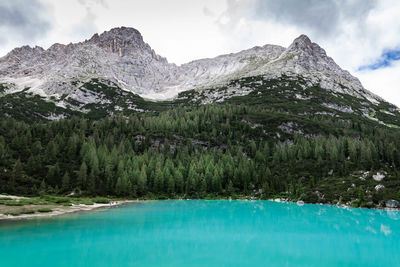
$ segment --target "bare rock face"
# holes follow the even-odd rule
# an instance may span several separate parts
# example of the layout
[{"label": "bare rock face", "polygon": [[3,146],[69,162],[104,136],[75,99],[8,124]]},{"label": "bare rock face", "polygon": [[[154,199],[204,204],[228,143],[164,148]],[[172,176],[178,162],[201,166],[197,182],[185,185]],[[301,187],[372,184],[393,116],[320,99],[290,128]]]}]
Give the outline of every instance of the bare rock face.
[{"label": "bare rock face", "polygon": [[116,54],[120,57],[134,57],[138,51],[144,51],[151,55],[152,59],[166,63],[168,63],[166,59],[156,54],[151,48],[148,44],[143,41],[143,37],[138,30],[132,28],[123,27],[119,28],[115,28],[111,30],[100,35],[94,34],[92,38],[85,43],[89,44],[93,44],[104,49],[109,52]]},{"label": "bare rock face", "polygon": [[400,206],[400,205],[399,201],[395,200],[387,200],[385,203],[386,207],[389,208],[399,208]]},{"label": "bare rock face", "polygon": [[101,78],[115,82],[122,88],[139,94],[156,89],[162,88],[176,80],[173,73],[177,67],[173,64],[169,64],[166,59],[156,54],[149,45],[144,42],[140,33],[136,29],[122,27],[113,29],[100,35],[96,34],[90,39],[81,43],[65,45],[55,44],[46,50],[39,48],[31,48],[27,46],[15,49],[0,60],[0,82],[14,84],[17,90],[21,90],[28,86],[32,92],[48,96],[70,94],[82,83],[93,78]]},{"label": "bare rock face", "polygon": [[265,65],[251,73],[251,75],[264,74],[274,77],[284,74],[284,75],[293,76],[299,75],[308,80],[313,84],[318,84],[323,88],[336,91],[358,97],[363,98],[379,99],[379,98],[363,88],[363,87],[359,80],[350,74],[349,72],[342,69],[336,64],[332,58],[328,57],[324,49],[321,48],[318,44],[314,43],[305,35],[301,35],[293,41],[293,42],[276,60]]},{"label": "bare rock face", "polygon": [[225,85],[231,80],[258,75],[262,75],[267,78],[277,78],[283,75],[290,76],[301,76],[312,84],[317,84],[326,89],[332,90],[375,101],[380,101],[378,97],[364,89],[360,82],[348,72],[341,69],[326,53],[320,46],[314,43],[305,35],[298,36],[288,48],[272,45],[266,45],[262,47],[256,47],[233,54],[223,55],[214,58],[197,60],[178,66],[170,63],[164,58],[156,54],[154,50],[144,41],[140,32],[133,28],[122,27],[112,29],[101,34],[95,34],[89,40],[79,43],[65,45],[56,43],[46,50],[40,47],[34,47],[24,46],[13,50],[0,60],[0,83],[8,83],[9,92],[21,91],[29,87],[28,91],[47,97],[53,96],[57,98],[63,95],[79,96],[77,92],[80,85],[89,80],[95,78],[111,81],[124,90],[130,91],[150,99],[163,99],[175,97],[179,92],[191,89],[207,88]]},{"label": "bare rock face", "polygon": [[262,47],[256,47],[233,54],[223,55],[210,59],[203,59],[190,62],[181,66],[180,71],[184,75],[180,77],[182,83],[188,88],[207,87],[221,85],[233,79],[241,78],[246,76],[250,76],[251,72],[271,62],[279,57],[286,48],[274,45],[266,45]]},{"label": "bare rock face", "polygon": [[44,52],[44,49],[40,47],[36,46],[37,47],[32,48],[29,46],[21,46],[23,47],[13,49],[13,50],[4,57],[0,59],[0,63],[18,64],[25,61],[29,60],[29,58],[35,57],[40,55],[40,54]]}]

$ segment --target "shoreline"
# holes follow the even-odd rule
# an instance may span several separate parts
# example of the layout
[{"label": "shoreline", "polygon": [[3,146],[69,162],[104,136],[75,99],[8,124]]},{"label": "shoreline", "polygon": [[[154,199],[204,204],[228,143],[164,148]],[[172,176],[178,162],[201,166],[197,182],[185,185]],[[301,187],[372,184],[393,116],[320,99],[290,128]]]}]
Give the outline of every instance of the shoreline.
[{"label": "shoreline", "polygon": [[[286,203],[297,204],[298,206],[309,205],[321,205],[346,209],[352,208],[350,209],[354,209],[373,210],[387,210],[400,211],[400,208],[380,207],[374,206],[376,207],[353,207],[349,205],[344,204],[336,205],[338,204],[318,203],[320,202],[314,203],[306,202],[299,200],[301,201],[291,201],[287,199],[281,198],[262,199],[249,197],[250,198],[234,198],[229,197],[225,198],[209,198],[205,199],[199,198],[169,198],[165,200],[220,200],[225,200],[230,201],[234,200],[251,201],[269,201],[279,203]],[[163,200],[165,199],[151,199],[152,200]],[[150,200],[150,199],[146,199],[146,200]]]},{"label": "shoreline", "polygon": [[2,214],[0,214],[0,222],[18,220],[22,220],[36,218],[41,218],[54,217],[69,214],[81,212],[91,211],[96,209],[103,208],[121,206],[141,201],[139,200],[123,200],[121,201],[112,201],[106,204],[104,203],[94,203],[93,205],[81,204],[73,204],[70,206],[57,206],[53,208],[51,212],[38,212],[31,214],[22,214],[17,216]]},{"label": "shoreline", "polygon": [[[60,216],[75,213],[82,212],[86,212],[102,208],[114,207],[121,206],[129,204],[142,202],[147,201],[161,201],[165,199],[137,199],[135,200],[116,200],[106,204],[104,203],[95,203],[91,205],[85,204],[73,204],[70,206],[53,205],[50,212],[36,212],[32,214],[22,214],[15,216],[8,214],[4,214],[0,213],[0,223],[8,221],[24,220],[28,219],[39,218],[46,218]],[[355,208],[353,209],[374,210],[400,211],[400,208],[377,207],[369,208],[357,207],[353,207],[344,204],[338,205],[322,203],[309,203],[301,201],[296,202],[281,198],[276,198],[274,199],[268,199],[264,200],[278,203],[289,203],[296,204],[301,207],[306,204],[309,205],[323,205],[340,208],[346,209]],[[260,200],[262,199],[246,198],[241,199],[223,198],[203,199],[191,198],[176,198],[176,200],[238,200],[251,201]],[[15,197],[15,199],[20,198],[25,198],[23,197]],[[168,199],[167,200],[174,200],[174,198]]]},{"label": "shoreline", "polygon": [[280,203],[291,203],[299,205],[297,206],[302,206],[306,204],[311,205],[321,205],[335,207],[346,209],[350,209],[348,208],[354,209],[373,210],[387,210],[400,211],[400,208],[380,207],[370,207],[372,208],[364,207],[353,207],[349,205],[343,204],[337,205],[337,204],[317,203],[310,203],[302,201],[298,201],[296,202],[285,199],[277,198],[275,199],[267,199],[267,201],[270,201]]}]

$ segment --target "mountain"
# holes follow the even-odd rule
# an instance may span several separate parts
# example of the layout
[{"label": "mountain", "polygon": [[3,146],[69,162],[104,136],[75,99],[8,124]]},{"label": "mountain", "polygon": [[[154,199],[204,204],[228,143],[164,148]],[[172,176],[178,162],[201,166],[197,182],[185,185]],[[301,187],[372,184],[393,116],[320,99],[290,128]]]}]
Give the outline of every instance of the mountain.
[{"label": "mountain", "polygon": [[[139,95],[146,98],[160,100],[176,97],[178,93],[186,90],[222,86],[234,79],[261,75],[272,79],[283,75],[290,76],[302,76],[313,84],[318,84],[323,88],[353,95],[357,97],[364,97],[376,100],[380,99],[364,89],[358,79],[343,70],[330,58],[326,54],[324,50],[303,34],[299,37],[287,48],[271,45],[256,47],[235,54],[223,55],[215,58],[198,60],[179,66],[168,63],[166,59],[156,54],[149,45],[144,42],[140,33],[136,29],[121,27],[105,32],[100,35],[96,34],[90,39],[80,43],[65,45],[55,44],[46,50],[40,47],[31,48],[27,46],[15,49],[0,59],[0,81],[9,85],[9,91],[14,92],[28,88],[27,92],[31,92],[48,98],[52,96],[58,98],[67,93],[69,98],[80,101],[80,94],[79,89],[82,84],[94,78],[109,81],[122,89]],[[97,103],[100,99],[89,99],[90,103]]]},{"label": "mountain", "polygon": [[[40,47],[24,46],[13,50],[0,60],[0,96],[1,111],[11,116],[35,118],[57,119],[80,113],[87,114],[91,117],[101,117],[122,112],[126,114],[148,110],[150,106],[157,106],[150,101],[187,102],[211,103],[216,101],[220,102],[232,97],[247,95],[266,84],[274,81],[282,85],[289,84],[282,81],[292,80],[303,89],[317,87],[326,90],[318,93],[333,96],[340,94],[353,97],[353,103],[344,104],[341,100],[328,102],[318,97],[321,108],[327,107],[331,110],[353,111],[363,116],[387,125],[395,125],[398,121],[399,109],[363,88],[359,80],[337,65],[318,44],[314,43],[305,35],[297,37],[288,48],[272,45],[267,45],[213,58],[193,61],[179,66],[169,63],[144,42],[141,34],[136,29],[123,27],[112,29],[82,42],[68,45],[55,44],[46,50]],[[304,90],[297,91],[293,88],[287,92],[304,101],[310,100],[312,96],[304,96]],[[252,77],[257,77],[258,83],[248,84],[243,82]],[[383,119],[389,114],[396,114],[395,118]],[[197,96],[184,97],[192,91]],[[24,106],[19,110],[13,103]]]},{"label": "mountain", "polygon": [[140,33],[136,29],[122,27],[110,30],[80,43],[64,45],[56,44],[47,49],[26,46],[14,49],[0,60],[0,192],[34,195],[41,193],[57,194],[106,195],[150,198],[225,197],[285,198],[290,200],[370,207],[400,206],[400,110],[395,106],[366,90],[357,78],[339,67],[320,46],[304,35],[298,36],[288,48],[272,45],[267,45],[213,58],[197,60],[179,66],[169,63],[144,42]]},{"label": "mountain", "polygon": [[144,42],[142,36],[137,30],[130,28],[117,28],[99,35],[95,34],[92,38],[81,43],[65,45],[55,44],[48,49],[24,47],[15,49],[0,60],[0,74],[2,80],[15,85],[17,91],[30,86],[30,91],[45,96],[59,96],[66,93],[70,94],[76,92],[80,83],[95,78],[104,78],[135,92],[145,89],[153,90],[169,83],[175,66],[167,63],[166,59],[159,56]]}]

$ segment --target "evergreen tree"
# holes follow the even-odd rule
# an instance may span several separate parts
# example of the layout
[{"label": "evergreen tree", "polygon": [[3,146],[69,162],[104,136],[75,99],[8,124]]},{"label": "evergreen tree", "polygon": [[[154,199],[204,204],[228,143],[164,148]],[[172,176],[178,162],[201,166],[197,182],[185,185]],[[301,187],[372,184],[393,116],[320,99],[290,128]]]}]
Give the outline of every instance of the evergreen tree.
[{"label": "evergreen tree", "polygon": [[163,192],[164,186],[164,180],[163,171],[162,173],[161,169],[157,168],[155,173],[154,186],[154,190],[159,193]]},{"label": "evergreen tree", "polygon": [[138,192],[140,195],[144,195],[146,193],[147,177],[146,171],[146,167],[147,166],[143,165],[139,176],[138,179],[137,184]]},{"label": "evergreen tree", "polygon": [[94,171],[93,168],[90,172],[90,173],[87,179],[87,188],[88,192],[92,195],[95,195],[96,193],[96,180]]},{"label": "evergreen tree", "polygon": [[117,195],[121,196],[125,196],[129,195],[129,185],[127,176],[128,176],[126,172],[125,172],[117,179],[115,191]]},{"label": "evergreen tree", "polygon": [[219,169],[217,168],[214,169],[213,182],[212,180],[213,186],[213,191],[217,193],[221,193],[222,191],[221,179],[221,175]]},{"label": "evergreen tree", "polygon": [[68,190],[69,190],[70,186],[70,178],[68,172],[66,172],[63,177],[62,180],[62,186],[61,190],[64,192]]},{"label": "evergreen tree", "polygon": [[41,185],[40,183],[39,193],[44,194],[42,193],[46,192],[47,187],[45,181],[46,180],[42,180]]},{"label": "evergreen tree", "polygon": [[264,182],[264,183],[262,187],[262,198],[264,199],[268,199],[268,198],[270,195],[270,191],[268,182]]},{"label": "evergreen tree", "polygon": [[85,162],[84,161],[81,165],[78,176],[77,183],[77,184],[80,189],[84,189],[86,188],[87,180],[87,167]]},{"label": "evergreen tree", "polygon": [[229,196],[232,196],[234,192],[234,189],[232,180],[229,180],[229,182],[226,190]]},{"label": "evergreen tree", "polygon": [[167,188],[167,190],[170,195],[174,193],[175,193],[175,183],[174,178],[168,171],[167,177],[166,175],[168,185]]},{"label": "evergreen tree", "polygon": [[174,175],[175,181],[175,185],[176,193],[183,193],[184,191],[184,181],[183,176],[180,170],[178,169],[176,169]]}]

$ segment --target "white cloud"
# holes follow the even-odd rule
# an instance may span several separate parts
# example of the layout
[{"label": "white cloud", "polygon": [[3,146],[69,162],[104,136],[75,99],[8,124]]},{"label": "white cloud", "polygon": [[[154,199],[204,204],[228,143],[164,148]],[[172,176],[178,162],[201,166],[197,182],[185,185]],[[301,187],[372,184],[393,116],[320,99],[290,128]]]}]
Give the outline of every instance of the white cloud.
[{"label": "white cloud", "polygon": [[18,45],[22,45],[36,41],[46,35],[51,29],[51,23],[49,17],[49,9],[38,0],[32,0],[28,3],[23,0],[2,0],[0,3],[0,50],[5,49],[11,49]]},{"label": "white cloud", "polygon": [[391,67],[383,68],[374,71],[368,70],[357,72],[356,75],[362,82],[365,88],[369,90],[374,92],[378,92],[381,97],[387,101],[397,105],[399,108],[400,106],[400,62],[395,62]]},{"label": "white cloud", "polygon": [[213,11],[208,8],[209,7],[204,6],[203,8],[203,12],[205,16],[213,17],[217,16],[216,15]]},{"label": "white cloud", "polygon": [[52,17],[53,29],[47,36],[47,38],[43,39],[39,44],[46,48],[56,42],[61,43],[79,42],[90,37],[99,30],[96,24],[98,18],[97,13],[99,10],[107,8],[99,1],[70,0],[66,1],[54,0],[40,0],[52,9]]}]

